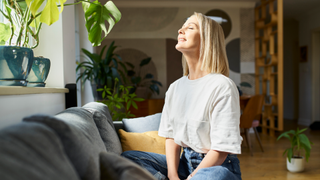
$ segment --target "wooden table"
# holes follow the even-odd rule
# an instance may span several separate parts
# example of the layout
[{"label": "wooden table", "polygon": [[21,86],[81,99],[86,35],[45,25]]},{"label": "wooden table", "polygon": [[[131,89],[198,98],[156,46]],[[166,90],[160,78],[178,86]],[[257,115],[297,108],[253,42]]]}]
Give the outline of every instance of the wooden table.
[{"label": "wooden table", "polygon": [[161,113],[164,105],[164,99],[147,99],[141,102],[136,102],[137,106],[138,104],[138,109],[136,109],[132,107],[130,109],[131,113],[135,115],[137,117],[143,117],[157,113]]}]

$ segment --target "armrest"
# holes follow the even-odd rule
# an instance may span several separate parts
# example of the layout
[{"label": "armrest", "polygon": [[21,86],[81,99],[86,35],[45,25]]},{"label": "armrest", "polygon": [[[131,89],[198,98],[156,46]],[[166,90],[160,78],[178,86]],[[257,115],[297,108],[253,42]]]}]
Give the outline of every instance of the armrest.
[{"label": "armrest", "polygon": [[115,128],[115,130],[120,140],[120,137],[118,131],[120,129],[124,129],[124,126],[122,121],[113,121],[113,124]]}]

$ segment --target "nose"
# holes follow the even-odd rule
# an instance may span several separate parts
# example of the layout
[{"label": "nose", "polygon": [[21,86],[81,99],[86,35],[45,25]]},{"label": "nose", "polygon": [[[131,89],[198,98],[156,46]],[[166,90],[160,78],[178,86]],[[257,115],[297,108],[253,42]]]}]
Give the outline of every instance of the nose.
[{"label": "nose", "polygon": [[178,34],[184,34],[183,28],[181,28],[178,30]]}]

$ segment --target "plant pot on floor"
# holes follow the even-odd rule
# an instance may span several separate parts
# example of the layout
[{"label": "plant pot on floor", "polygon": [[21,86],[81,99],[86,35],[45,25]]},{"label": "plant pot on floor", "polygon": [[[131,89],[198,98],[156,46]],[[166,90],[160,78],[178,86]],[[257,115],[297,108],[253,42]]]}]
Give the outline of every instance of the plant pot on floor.
[{"label": "plant pot on floor", "polygon": [[0,86],[26,86],[27,84],[27,77],[29,74],[33,63],[33,59],[34,57],[32,49],[23,47],[15,46],[0,46]]},{"label": "plant pot on floor", "polygon": [[305,167],[305,161],[304,157],[293,157],[292,156],[291,161],[290,163],[287,157],[287,169],[291,172],[300,172],[304,171]]},{"label": "plant pot on floor", "polygon": [[27,79],[28,83],[27,86],[30,87],[45,87],[45,82],[49,73],[50,67],[51,66],[50,61],[49,59],[42,57],[34,57],[34,59],[31,70]]}]

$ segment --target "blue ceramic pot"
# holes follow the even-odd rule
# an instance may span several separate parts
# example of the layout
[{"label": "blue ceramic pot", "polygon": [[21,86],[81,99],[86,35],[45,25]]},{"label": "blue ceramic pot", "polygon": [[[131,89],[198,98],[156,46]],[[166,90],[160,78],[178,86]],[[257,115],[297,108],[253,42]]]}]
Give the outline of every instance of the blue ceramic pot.
[{"label": "blue ceramic pot", "polygon": [[47,78],[50,68],[50,60],[46,58],[42,57],[34,57],[34,59],[31,71],[27,79],[28,83],[27,87],[45,87],[45,82]]},{"label": "blue ceramic pot", "polygon": [[13,46],[0,46],[0,86],[24,86],[28,85],[26,79],[31,69],[33,61],[33,57],[34,55],[32,49],[23,47]]}]

